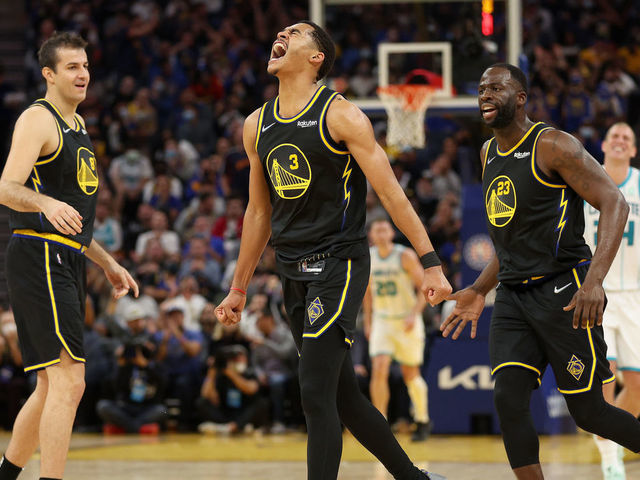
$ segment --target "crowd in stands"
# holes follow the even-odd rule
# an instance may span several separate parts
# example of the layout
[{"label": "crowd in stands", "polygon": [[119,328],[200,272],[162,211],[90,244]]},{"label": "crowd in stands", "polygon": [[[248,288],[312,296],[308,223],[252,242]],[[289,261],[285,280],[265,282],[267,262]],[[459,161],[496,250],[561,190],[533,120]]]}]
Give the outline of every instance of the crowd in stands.
[{"label": "crowd in stands", "polygon": [[[156,433],[159,425],[183,429],[235,432],[268,425],[274,433],[302,423],[296,380],[297,354],[287,326],[273,250],[267,246],[248,290],[248,303],[239,326],[222,326],[213,311],[229,287],[242,234],[243,211],[248,199],[249,162],[242,146],[243,118],[278,93],[275,80],[267,75],[265,66],[277,29],[309,16],[304,2],[289,0],[70,0],[26,0],[28,42],[26,99],[42,96],[44,88],[35,54],[40,44],[56,30],[75,30],[89,41],[88,53],[92,78],[87,98],[80,108],[94,145],[101,178],[94,237],[133,273],[141,288],[140,298],[110,299],[110,287],[100,269],[89,265],[85,341],[87,389],[78,412],[77,427],[115,432]],[[637,86],[640,79],[640,11],[630,2],[541,0],[524,2],[524,52],[531,82],[529,108],[533,119],[547,121],[579,136],[595,155],[605,128],[624,116],[637,125]],[[503,55],[479,35],[480,4],[422,4],[331,8],[326,22],[340,49],[329,83],[348,97],[368,95],[375,91],[376,45],[382,41],[417,41],[445,37],[454,43],[455,66],[466,71],[469,84],[456,84],[458,91],[472,93],[481,71]],[[460,261],[461,195],[463,185],[479,180],[478,153],[483,134],[454,119],[443,119],[430,135],[427,149],[402,151],[387,148],[394,172],[423,221],[455,287],[460,288],[457,270]],[[0,427],[7,429],[34,381],[23,374],[12,313],[0,314]],[[6,101],[6,94],[20,90],[4,85],[0,69],[1,118],[15,117],[25,105]],[[363,336],[353,350],[354,362],[366,392],[368,368]],[[385,214],[374,192],[369,192],[366,208],[370,219]],[[496,15],[496,37],[505,38],[505,15]],[[377,138],[385,146],[385,125],[375,124]]]}]

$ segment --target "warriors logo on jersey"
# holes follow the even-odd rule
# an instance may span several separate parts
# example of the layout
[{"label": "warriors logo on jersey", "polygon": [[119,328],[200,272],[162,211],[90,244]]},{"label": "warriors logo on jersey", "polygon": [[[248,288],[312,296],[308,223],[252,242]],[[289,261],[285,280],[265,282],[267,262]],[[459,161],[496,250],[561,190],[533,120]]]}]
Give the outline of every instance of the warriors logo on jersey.
[{"label": "warriors logo on jersey", "polygon": [[583,363],[576,355],[572,355],[572,356],[567,366],[567,370],[578,382],[584,371],[585,367]]},{"label": "warriors logo on jersey", "polygon": [[78,184],[83,192],[88,195],[92,195],[97,191],[99,182],[96,166],[96,161],[94,153],[87,148],[81,146],[77,151],[77,178]]},{"label": "warriors logo on jersey", "polygon": [[509,223],[515,214],[517,202],[515,188],[513,183],[509,177],[502,175],[495,178],[491,183],[486,193],[485,202],[488,219],[493,226],[498,227],[503,227]]},{"label": "warriors logo on jersey", "polygon": [[324,307],[319,298],[320,297],[316,297],[308,306],[307,311],[309,318],[309,322],[312,326],[316,320],[324,314]]},{"label": "warriors logo on jersey", "polygon": [[294,144],[286,143],[279,145],[270,151],[266,161],[266,165],[271,183],[278,196],[284,199],[295,199],[300,197],[306,193],[311,181],[311,169],[308,161],[304,153]]}]

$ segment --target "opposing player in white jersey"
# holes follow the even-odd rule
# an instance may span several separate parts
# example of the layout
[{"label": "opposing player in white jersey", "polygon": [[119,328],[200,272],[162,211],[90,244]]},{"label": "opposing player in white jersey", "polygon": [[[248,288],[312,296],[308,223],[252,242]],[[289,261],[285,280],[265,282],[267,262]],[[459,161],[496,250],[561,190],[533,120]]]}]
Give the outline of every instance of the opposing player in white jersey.
[{"label": "opposing player in white jersey", "polygon": [[370,240],[373,245],[370,250],[371,262],[371,273],[369,283],[363,304],[365,334],[369,340],[369,352],[372,362],[372,376],[370,386],[372,403],[386,416],[390,396],[388,382],[390,364],[393,358],[401,365],[402,373],[413,406],[416,428],[412,436],[413,441],[426,440],[432,427],[428,415],[427,384],[419,371],[424,359],[425,334],[422,313],[426,304],[424,296],[418,294],[422,280],[423,270],[417,255],[412,249],[393,243],[394,231],[388,220],[375,220],[370,224],[369,234]]},{"label": "opposing player in white jersey", "polygon": [[[603,316],[604,337],[608,348],[607,354],[612,372],[621,371],[624,378],[624,388],[615,398],[615,382],[603,386],[604,397],[608,402],[637,416],[640,412],[640,316],[640,232],[640,170],[630,166],[631,159],[636,156],[636,137],[630,126],[625,123],[615,123],[608,131],[602,144],[602,149],[605,155],[604,166],[607,173],[619,187],[630,207],[626,228],[618,251],[603,284],[609,302]],[[625,480],[625,472],[622,457],[622,448],[610,440],[597,437],[596,442],[601,454],[603,471],[605,480]],[[585,238],[593,252],[597,243],[597,227],[599,219],[599,212],[585,202]]]}]

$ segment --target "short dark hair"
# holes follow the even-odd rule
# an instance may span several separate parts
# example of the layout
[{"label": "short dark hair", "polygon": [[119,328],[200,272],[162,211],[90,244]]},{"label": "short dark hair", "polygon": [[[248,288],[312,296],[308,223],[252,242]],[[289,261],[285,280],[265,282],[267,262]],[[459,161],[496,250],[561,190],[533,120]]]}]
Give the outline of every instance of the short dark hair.
[{"label": "short dark hair", "polygon": [[309,25],[313,28],[311,35],[320,51],[324,54],[324,59],[317,73],[316,81],[323,79],[330,71],[333,65],[336,56],[335,49],[335,45],[327,32],[322,27],[311,21],[306,20],[299,22]]},{"label": "short dark hair", "polygon": [[490,66],[489,68],[502,68],[508,70],[510,73],[512,78],[520,84],[523,91],[528,95],[528,82],[526,76],[522,70],[516,66],[506,63],[497,63]]},{"label": "short dark hair", "polygon": [[81,36],[74,32],[54,32],[52,36],[43,43],[38,52],[38,59],[41,68],[48,67],[55,71],[56,65],[58,61],[58,49],[62,48],[79,49],[85,49],[88,44]]}]

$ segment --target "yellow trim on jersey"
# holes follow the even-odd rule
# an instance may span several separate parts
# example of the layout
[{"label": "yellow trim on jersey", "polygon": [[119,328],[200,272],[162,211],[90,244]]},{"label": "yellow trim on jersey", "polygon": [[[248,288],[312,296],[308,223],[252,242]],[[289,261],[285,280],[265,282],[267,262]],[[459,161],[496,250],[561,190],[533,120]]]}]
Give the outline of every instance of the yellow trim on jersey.
[{"label": "yellow trim on jersey", "polygon": [[524,368],[536,372],[539,378],[541,375],[541,371],[536,368],[527,364],[520,362],[506,362],[501,364],[496,367],[491,371],[491,375],[493,375],[499,370],[505,367],[510,367],[515,366]]},{"label": "yellow trim on jersey", "polygon": [[255,145],[256,153],[257,151],[258,143],[260,136],[263,120],[264,111],[267,103],[266,102],[262,107],[260,113],[257,128],[257,132],[256,136]]},{"label": "yellow trim on jersey", "polygon": [[278,113],[278,109],[279,97],[276,97],[273,110],[274,116],[277,121],[281,123],[290,123],[296,120],[306,113],[313,105],[317,99],[320,94],[326,87],[324,86],[319,87],[309,102],[303,110],[293,117],[289,118],[284,118],[280,117]]},{"label": "yellow trim on jersey", "polygon": [[605,384],[607,384],[613,382],[616,378],[616,377],[615,373],[613,376],[608,379],[602,381],[603,386]]},{"label": "yellow trim on jersey", "polygon": [[77,250],[81,253],[84,253],[88,248],[80,243],[63,236],[53,233],[43,233],[37,232],[31,229],[15,229],[12,233],[17,236],[38,238],[41,239],[51,241],[65,245]]},{"label": "yellow trim on jersey", "polygon": [[324,125],[324,118],[330,104],[333,99],[340,93],[334,92],[329,98],[325,104],[322,110],[321,114],[319,118],[319,130],[322,141],[329,150],[334,153],[339,154],[348,154],[351,153],[347,150],[339,150],[335,148],[329,143],[324,134],[323,123]]},{"label": "yellow trim on jersey", "polygon": [[482,171],[481,178],[483,178],[487,160],[490,147],[491,144],[495,138],[496,137],[493,137],[490,139],[489,140],[485,151],[484,158],[482,165]]},{"label": "yellow trim on jersey", "polygon": [[323,334],[335,321],[340,315],[342,311],[346,297],[347,292],[350,284],[351,272],[351,259],[348,259],[347,264],[347,269],[345,286],[344,286],[338,308],[334,315],[331,318],[318,332],[314,333],[304,333],[302,337],[312,338],[316,338]]},{"label": "yellow trim on jersey", "polygon": [[59,143],[56,151],[51,154],[41,157],[39,157],[43,159],[35,162],[36,166],[49,163],[56,159],[60,153],[62,149],[64,140],[61,128],[59,122],[54,118],[58,132]]},{"label": "yellow trim on jersey", "polygon": [[535,281],[544,278],[544,275],[540,276],[533,276],[523,281],[522,280],[522,284],[526,284],[530,281]]},{"label": "yellow trim on jersey", "polygon": [[[593,381],[596,365],[596,358],[594,346],[591,331],[591,327],[587,327],[587,333],[591,351],[592,357],[592,363],[590,375],[590,379],[588,384],[585,388],[574,390],[563,390],[559,388],[558,389],[559,392],[565,394],[575,394],[587,392],[591,389]],[[581,283],[575,268],[573,268],[572,272],[578,288],[581,288]]]},{"label": "yellow trim on jersey", "polygon": [[47,281],[51,301],[56,334],[64,348],[72,359],[81,362],[85,362],[85,359],[75,356],[71,351],[63,337],[60,331],[55,297],[53,289],[50,269],[49,244],[45,242],[45,262]]},{"label": "yellow trim on jersey", "polygon": [[80,116],[79,114],[75,113],[74,116],[76,123],[80,125],[80,129],[87,129],[83,120]]},{"label": "yellow trim on jersey", "polygon": [[536,126],[544,122],[538,122],[531,126],[530,128],[517,143],[516,145],[511,148],[511,149],[504,153],[500,151],[498,145],[496,145],[496,150],[498,155],[502,156],[506,156],[509,155],[519,147],[527,138]]},{"label": "yellow trim on jersey", "polygon": [[79,122],[75,120],[75,116],[76,114],[74,112],[74,118],[76,125],[77,128],[70,126],[57,107],[50,101],[45,98],[40,99],[36,101],[43,101],[47,103],[57,112],[60,117],[69,128],[75,132],[77,132],[81,130]]},{"label": "yellow trim on jersey", "polygon": [[61,361],[60,357],[58,359],[43,363],[27,367],[24,368],[24,373],[29,372],[38,369],[40,369],[57,364],[61,362]]},{"label": "yellow trim on jersey", "polygon": [[565,184],[554,184],[546,181],[541,178],[538,174],[536,170],[535,161],[536,148],[537,142],[541,133],[552,128],[553,127],[547,127],[539,131],[535,139],[532,151],[531,160],[531,169],[534,176],[540,183],[548,187],[553,188],[565,188],[568,186]]}]

